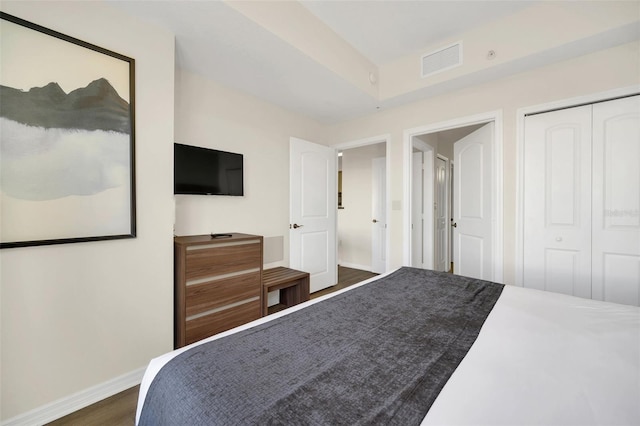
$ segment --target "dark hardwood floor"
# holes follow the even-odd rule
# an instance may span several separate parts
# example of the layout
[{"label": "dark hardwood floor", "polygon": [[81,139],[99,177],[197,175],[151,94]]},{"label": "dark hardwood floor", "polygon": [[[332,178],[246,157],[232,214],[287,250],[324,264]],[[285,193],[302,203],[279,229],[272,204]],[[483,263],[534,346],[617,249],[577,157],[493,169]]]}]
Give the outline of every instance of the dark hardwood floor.
[{"label": "dark hardwood floor", "polygon": [[93,426],[131,426],[135,424],[135,415],[139,390],[139,385],[131,388],[89,406],[52,422],[47,425],[62,426],[72,425]]},{"label": "dark hardwood floor", "polygon": [[[47,424],[54,426],[67,426],[71,425],[94,426],[130,426],[134,425],[139,386],[135,386],[101,401]],[[334,286],[311,294],[311,299],[331,293],[357,283],[377,275],[374,273],[338,266],[338,283]]]},{"label": "dark hardwood floor", "polygon": [[312,299],[337,291],[375,276],[379,274],[366,271],[338,266],[338,283],[334,286],[328,288],[311,294],[310,297]]}]

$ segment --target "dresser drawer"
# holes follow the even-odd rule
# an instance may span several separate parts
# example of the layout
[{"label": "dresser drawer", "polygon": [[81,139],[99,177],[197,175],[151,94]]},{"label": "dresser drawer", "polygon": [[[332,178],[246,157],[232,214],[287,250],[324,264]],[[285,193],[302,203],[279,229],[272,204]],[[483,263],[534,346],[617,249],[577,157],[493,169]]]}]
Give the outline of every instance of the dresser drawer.
[{"label": "dresser drawer", "polygon": [[187,281],[240,272],[254,268],[260,268],[262,264],[262,246],[259,239],[249,241],[222,243],[214,243],[206,245],[191,246],[186,248],[185,272]]},{"label": "dresser drawer", "polygon": [[263,236],[231,232],[227,238],[215,238],[210,235],[183,236],[174,238],[174,346],[178,348],[261,317],[262,311]]},{"label": "dresser drawer", "polygon": [[239,274],[202,282],[196,281],[191,283],[187,282],[186,291],[186,316],[189,317],[210,310],[219,308],[248,299],[259,296],[261,292],[261,275],[258,267],[252,272]]},{"label": "dresser drawer", "polygon": [[259,296],[238,305],[228,309],[224,309],[208,314],[203,315],[201,314],[186,318],[186,333],[185,344],[189,344],[246,323],[261,317],[261,300]]}]

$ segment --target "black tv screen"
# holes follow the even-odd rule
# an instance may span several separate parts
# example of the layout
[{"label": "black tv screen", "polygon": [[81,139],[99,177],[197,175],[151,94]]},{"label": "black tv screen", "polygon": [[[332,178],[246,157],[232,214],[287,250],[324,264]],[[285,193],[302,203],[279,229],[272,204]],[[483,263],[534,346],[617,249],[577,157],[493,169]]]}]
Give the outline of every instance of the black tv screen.
[{"label": "black tv screen", "polygon": [[211,149],[174,143],[174,194],[224,195],[235,196],[243,196],[243,155]]}]

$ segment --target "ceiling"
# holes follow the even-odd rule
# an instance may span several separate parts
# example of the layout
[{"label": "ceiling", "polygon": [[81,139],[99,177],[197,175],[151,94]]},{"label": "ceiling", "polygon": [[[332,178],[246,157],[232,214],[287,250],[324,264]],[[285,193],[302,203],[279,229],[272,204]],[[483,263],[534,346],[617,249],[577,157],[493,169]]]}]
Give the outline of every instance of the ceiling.
[{"label": "ceiling", "polygon": [[379,66],[404,56],[418,52],[437,41],[445,39],[523,9],[530,5],[532,1],[401,1],[308,1],[304,0],[300,2],[318,18],[370,60]]},{"label": "ceiling", "polygon": [[[436,94],[433,90],[418,90],[388,99],[384,99],[349,80],[326,55],[313,55],[303,49],[293,33],[287,36],[288,29],[295,30],[295,25],[309,25],[312,21],[283,20],[270,24],[262,18],[266,15],[246,13],[248,6],[277,8],[284,6],[275,2],[244,2],[163,0],[159,1],[140,1],[112,0],[111,4],[138,18],[168,28],[176,37],[176,66],[199,74],[224,85],[250,94],[278,106],[304,115],[323,123],[335,123]],[[343,55],[351,49],[353,58],[370,67],[372,76],[376,79],[378,69],[409,55],[423,53],[425,48],[475,28],[485,26],[531,6],[534,1],[391,1],[312,1],[302,0],[294,6],[317,22],[316,30],[330,29],[345,46],[335,55]],[[503,70],[502,74],[540,65],[539,61],[521,62],[518,69]],[[466,83],[459,80],[455,85],[441,85],[440,90],[454,89]],[[483,79],[500,77],[500,72],[491,77],[484,75]]]}]

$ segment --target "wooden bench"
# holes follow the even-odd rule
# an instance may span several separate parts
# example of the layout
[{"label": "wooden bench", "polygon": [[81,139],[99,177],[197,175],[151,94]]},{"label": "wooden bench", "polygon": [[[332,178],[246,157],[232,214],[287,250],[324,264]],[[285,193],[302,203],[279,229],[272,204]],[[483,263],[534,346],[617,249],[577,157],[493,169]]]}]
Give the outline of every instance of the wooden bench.
[{"label": "wooden bench", "polygon": [[263,316],[268,315],[268,293],[276,290],[280,290],[280,304],[288,308],[295,305],[309,300],[310,296],[309,284],[310,280],[309,273],[284,267],[278,267],[274,268],[263,270],[263,284],[262,288],[263,294]]}]

